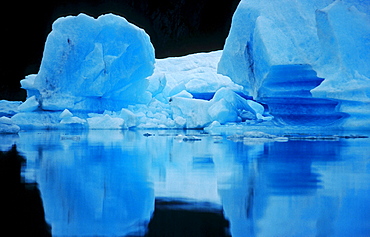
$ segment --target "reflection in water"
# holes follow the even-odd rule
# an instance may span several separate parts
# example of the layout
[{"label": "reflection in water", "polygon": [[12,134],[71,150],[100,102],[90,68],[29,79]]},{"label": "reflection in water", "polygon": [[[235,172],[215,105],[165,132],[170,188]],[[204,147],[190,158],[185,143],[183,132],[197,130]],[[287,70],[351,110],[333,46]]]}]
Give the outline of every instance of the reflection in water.
[{"label": "reflection in water", "polygon": [[148,232],[145,237],[162,237],[166,236],[187,237],[203,237],[207,236],[214,237],[230,237],[229,230],[229,222],[224,218],[222,207],[206,202],[192,202],[191,200],[177,199],[160,198],[155,200],[155,210],[148,226]]},{"label": "reflection in water", "polygon": [[[185,229],[194,236],[218,236],[210,233],[215,231],[221,236],[227,236],[229,231],[233,237],[256,236],[367,236],[370,231],[370,182],[370,156],[366,148],[370,146],[370,139],[341,139],[333,141],[297,141],[265,143],[247,143],[230,141],[225,138],[201,134],[196,135],[197,139],[184,139],[183,131],[150,131],[146,137],[144,131],[112,131],[64,132],[23,132],[17,141],[19,148],[27,157],[26,179],[38,181],[44,206],[46,221],[51,224],[53,236],[179,236],[175,230]],[[193,136],[195,131],[187,131]],[[201,224],[195,226],[194,221]]]},{"label": "reflection in water", "polygon": [[[45,221],[44,211],[37,184],[33,183],[24,183],[21,177],[21,170],[25,160],[18,152],[15,145],[7,152],[0,152],[0,187],[1,191],[0,204],[0,236],[51,236],[50,232],[50,228]],[[7,137],[2,135],[0,138],[6,138],[2,141],[5,141]]]}]

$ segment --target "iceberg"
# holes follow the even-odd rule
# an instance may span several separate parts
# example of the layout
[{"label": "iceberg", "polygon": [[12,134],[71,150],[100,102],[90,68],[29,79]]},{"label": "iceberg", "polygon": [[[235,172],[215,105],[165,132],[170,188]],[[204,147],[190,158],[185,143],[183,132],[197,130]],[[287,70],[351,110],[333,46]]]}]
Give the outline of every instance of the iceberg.
[{"label": "iceberg", "polygon": [[362,1],[337,1],[332,4],[315,12],[318,31],[318,35],[323,52],[319,60],[315,70],[326,79],[320,85],[311,91],[314,97],[332,98],[342,101],[338,110],[350,115],[350,117],[343,126],[356,128],[369,127],[370,113],[370,63],[368,59],[370,58],[370,8],[368,4]]},{"label": "iceberg", "polygon": [[13,122],[26,129],[117,129],[144,128],[204,128],[214,121],[224,124],[230,122],[239,122],[247,120],[261,120],[264,116],[264,107],[243,94],[241,86],[235,83],[228,77],[217,73],[217,65],[223,51],[194,54],[176,58],[154,59],[154,51],[148,36],[144,31],[129,23],[121,17],[109,13],[96,19],[83,14],[58,19],[53,25],[53,29],[46,40],[44,55],[39,73],[27,76],[21,83],[23,88],[27,90],[27,100],[18,107],[19,113],[12,117]]},{"label": "iceberg", "polygon": [[217,128],[225,125],[271,127],[311,127],[352,128],[369,127],[370,115],[370,67],[369,63],[370,53],[370,7],[361,0],[324,0],[278,1],[242,0],[233,16],[231,28],[223,50],[162,59],[154,59],[154,49],[147,34],[141,29],[127,22],[124,18],[111,14],[103,15],[95,19],[84,14],[59,18],[53,25],[53,29],[47,38],[42,63],[38,74],[29,75],[20,83],[27,91],[27,100],[16,109],[5,113],[16,124],[22,128],[93,129],[175,128]]},{"label": "iceberg", "polygon": [[57,19],[53,24],[53,28],[46,41],[41,67],[37,76],[31,76],[22,81],[22,85],[29,93],[35,95],[43,110],[62,110],[67,109],[74,111],[102,112],[106,109],[117,110],[128,104],[145,103],[151,97],[146,90],[148,82],[145,78],[152,74],[154,69],[154,50],[148,35],[141,29],[128,22],[124,18],[111,14],[103,15],[96,19],[83,14],[76,16],[70,16]]},{"label": "iceberg", "polygon": [[293,67],[303,64],[311,65],[319,56],[320,50],[315,25],[315,10],[325,7],[333,1],[328,0],[300,1],[276,1],[242,0],[239,5],[233,17],[232,24],[228,38],[226,40],[222,56],[218,66],[218,72],[229,77],[238,84],[243,85],[246,91],[256,98],[264,80],[275,66],[286,65],[291,65],[294,74],[297,70]]},{"label": "iceberg", "polygon": [[356,128],[368,126],[370,117],[370,111],[364,108],[369,106],[370,66],[367,58],[370,58],[369,17],[369,5],[358,0],[331,1],[333,0],[274,1],[242,0],[239,5],[233,17],[231,29],[225,44],[222,56],[218,65],[218,73],[228,76],[236,83],[243,86],[245,93],[249,94],[258,102],[265,104],[274,117],[275,124],[286,125],[333,126],[338,127]]}]

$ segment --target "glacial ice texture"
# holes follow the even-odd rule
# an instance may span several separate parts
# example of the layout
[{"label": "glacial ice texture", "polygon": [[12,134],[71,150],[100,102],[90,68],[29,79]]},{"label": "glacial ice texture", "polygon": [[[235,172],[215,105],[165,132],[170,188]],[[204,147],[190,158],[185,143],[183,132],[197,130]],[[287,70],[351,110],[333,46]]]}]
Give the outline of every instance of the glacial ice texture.
[{"label": "glacial ice texture", "polygon": [[[182,57],[155,60],[153,47],[144,31],[129,23],[121,17],[111,14],[103,15],[96,19],[83,14],[57,19],[46,43],[42,64],[38,75],[29,75],[21,82],[28,94],[27,101],[18,107],[19,113],[12,117],[12,121],[23,128],[84,128],[97,129],[148,128],[196,128],[242,122],[246,125],[254,125],[268,121],[264,126],[331,126],[335,128],[353,128],[368,127],[370,119],[370,64],[370,27],[369,6],[358,0],[334,1],[330,0],[272,1],[242,0],[234,15],[230,32],[223,51],[190,55]],[[61,115],[66,108],[72,115],[67,117]]]},{"label": "glacial ice texture", "polygon": [[46,42],[41,67],[36,77],[29,82],[22,82],[29,88],[39,92],[38,99],[43,110],[80,110],[101,112],[105,109],[120,109],[123,105],[147,102],[150,96],[145,90],[149,82],[145,78],[153,74],[154,64],[154,51],[148,35],[141,29],[131,24],[121,17],[111,14],[103,15],[96,19],[83,14],[61,18],[54,22],[52,31],[49,35]]},{"label": "glacial ice texture", "polygon": [[[369,70],[370,46],[370,30],[369,5],[360,0],[328,1],[246,1],[242,0],[239,5],[234,15],[230,32],[225,44],[222,56],[218,66],[218,72],[229,77],[235,82],[244,86],[245,91],[259,101],[266,102],[272,115],[279,117],[279,113],[275,109],[289,111],[284,116],[290,120],[299,123],[298,119],[308,120],[307,116],[319,118],[324,107],[331,107],[323,116],[333,118],[332,123],[337,122],[337,126],[348,127],[359,127],[366,126],[370,118],[369,110],[370,80]],[[310,110],[302,114],[294,112],[303,110],[291,105],[305,106],[310,103]],[[316,123],[321,125],[322,119],[318,119]],[[341,120],[347,116],[346,122]]]}]

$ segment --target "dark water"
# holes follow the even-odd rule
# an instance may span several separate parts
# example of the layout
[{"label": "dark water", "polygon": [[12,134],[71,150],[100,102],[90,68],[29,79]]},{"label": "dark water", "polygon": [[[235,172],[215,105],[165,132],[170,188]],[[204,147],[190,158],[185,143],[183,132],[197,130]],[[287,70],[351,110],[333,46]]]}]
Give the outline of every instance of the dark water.
[{"label": "dark water", "polygon": [[[36,182],[42,202],[46,220],[53,236],[208,236],[231,236],[235,237],[252,236],[370,236],[370,138],[315,140],[299,140],[284,142],[233,141],[224,136],[216,136],[197,134],[197,138],[176,136],[185,132],[179,131],[92,131],[86,133],[58,131],[21,132],[19,136],[1,137],[2,149],[7,149],[7,144],[16,143],[18,151],[25,157],[26,163],[22,173],[26,182]],[[196,131],[187,131],[189,135]]]}]

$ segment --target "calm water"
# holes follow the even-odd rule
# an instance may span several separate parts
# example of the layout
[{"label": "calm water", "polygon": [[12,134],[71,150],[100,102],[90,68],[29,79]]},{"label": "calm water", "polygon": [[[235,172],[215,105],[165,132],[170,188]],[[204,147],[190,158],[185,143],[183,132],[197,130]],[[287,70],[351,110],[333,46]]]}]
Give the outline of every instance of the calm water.
[{"label": "calm water", "polygon": [[196,134],[196,131],[148,131],[107,131],[74,132],[58,131],[21,132],[18,136],[2,138],[2,146],[14,142],[28,162],[22,173],[27,181],[36,181],[40,190],[46,221],[51,227],[53,236],[231,236],[235,237],[254,236],[370,236],[370,138],[315,141],[262,142],[231,141],[225,136],[197,135],[198,139],[185,139],[177,134]]}]

